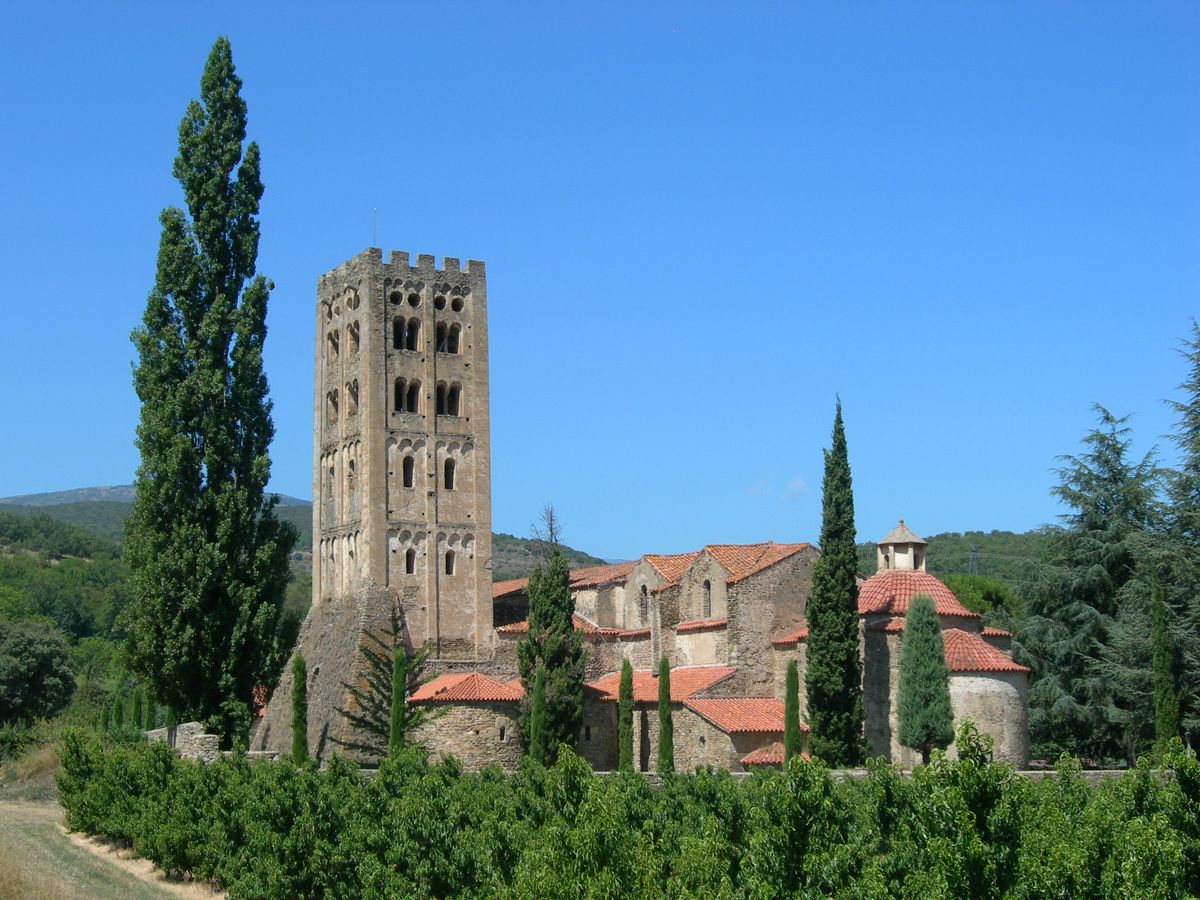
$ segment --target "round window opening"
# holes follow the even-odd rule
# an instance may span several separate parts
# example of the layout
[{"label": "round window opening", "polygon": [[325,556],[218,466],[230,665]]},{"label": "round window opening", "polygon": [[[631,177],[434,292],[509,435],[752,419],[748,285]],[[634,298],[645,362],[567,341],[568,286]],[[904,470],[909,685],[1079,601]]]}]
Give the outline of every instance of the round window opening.
[{"label": "round window opening", "polygon": [[464,304],[462,298],[454,298],[451,304],[453,311],[457,312],[461,312],[463,308]]}]

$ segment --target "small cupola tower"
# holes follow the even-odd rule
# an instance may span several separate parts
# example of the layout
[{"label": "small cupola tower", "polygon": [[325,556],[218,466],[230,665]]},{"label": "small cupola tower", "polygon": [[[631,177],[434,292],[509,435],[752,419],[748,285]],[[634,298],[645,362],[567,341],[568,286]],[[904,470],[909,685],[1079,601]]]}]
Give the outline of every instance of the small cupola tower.
[{"label": "small cupola tower", "polygon": [[927,542],[910,530],[905,524],[904,520],[900,519],[896,527],[877,543],[877,566],[879,571],[898,570],[926,571],[925,554]]}]

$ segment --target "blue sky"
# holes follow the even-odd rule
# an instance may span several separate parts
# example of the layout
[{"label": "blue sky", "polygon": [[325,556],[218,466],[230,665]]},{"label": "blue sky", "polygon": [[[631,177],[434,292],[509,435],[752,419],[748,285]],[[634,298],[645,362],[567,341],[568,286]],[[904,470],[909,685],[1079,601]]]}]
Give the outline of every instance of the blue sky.
[{"label": "blue sky", "polygon": [[379,246],[487,261],[491,334],[493,527],[524,535],[544,502],[556,504],[571,544],[609,558],[692,549],[704,543],[818,538],[822,461],[838,392],[845,407],[860,539],[881,537],[901,515],[917,531],[1036,528],[1062,512],[1049,495],[1056,455],[1077,451],[1097,401],[1132,418],[1138,452],[1148,451],[1173,425],[1164,403],[1185,375],[1176,349],[1196,314],[1200,260],[1200,12],[1194,4],[970,3],[729,5],[691,3],[350,5],[331,12],[289,4],[43,4],[8,7],[0,100],[5,346],[0,365],[7,398],[0,454],[0,496],[130,480],[136,464],[130,335],[152,282],[160,209],[181,199],[170,173],[177,126],[215,36],[230,36],[266,181],[259,269],[273,279],[267,364],[275,407],[274,488],[300,497],[310,495],[313,306],[316,276],[372,243],[376,208]]}]

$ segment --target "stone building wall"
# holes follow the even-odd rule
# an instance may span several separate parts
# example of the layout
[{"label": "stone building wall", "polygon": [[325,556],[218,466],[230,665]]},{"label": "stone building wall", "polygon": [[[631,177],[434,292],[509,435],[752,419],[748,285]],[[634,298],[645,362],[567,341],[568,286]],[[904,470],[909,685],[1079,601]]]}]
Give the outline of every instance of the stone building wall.
[{"label": "stone building wall", "polygon": [[772,654],[774,677],[774,698],[781,700],[785,699],[787,665],[792,660],[796,660],[799,679],[798,701],[800,721],[807,724],[807,693],[805,681],[807,650],[807,640],[802,640],[794,644],[784,647],[772,647]]},{"label": "stone building wall", "polygon": [[434,759],[453,755],[470,771],[490,765],[498,765],[508,770],[516,768],[522,754],[522,748],[518,723],[518,707],[516,703],[475,702],[446,704],[436,703],[422,704],[435,715],[415,732],[414,739],[426,748]]},{"label": "stone building wall", "polygon": [[[680,577],[679,582],[678,618],[673,622],[726,617],[728,610],[726,581],[731,574],[706,552],[702,552]],[[707,593],[709,603],[704,602]],[[704,590],[707,582],[708,590]]]},{"label": "stone building wall", "polygon": [[763,570],[740,580],[730,586],[728,596],[728,664],[738,668],[738,673],[723,687],[728,695],[776,696],[775,673],[770,650],[772,639],[797,629],[803,623],[807,600],[811,591],[812,567],[819,555],[815,548],[806,547]]},{"label": "stone building wall", "polygon": [[618,744],[617,723],[618,703],[585,696],[583,711],[583,721],[577,746],[578,753],[597,771],[612,771],[617,768],[619,751]]},{"label": "stone building wall", "polygon": [[743,770],[740,760],[747,754],[782,738],[782,734],[730,734],[717,727],[684,705],[673,706],[673,736],[675,755],[675,769],[680,772],[690,772],[701,766],[739,771]]},{"label": "stone building wall", "polygon": [[206,762],[213,762],[219,755],[219,735],[205,733],[200,722],[187,722],[168,728],[154,729],[146,732],[146,739],[151,742],[165,742],[176,750],[181,758]]},{"label": "stone building wall", "polygon": [[674,634],[674,651],[672,656],[677,666],[705,665],[726,665],[729,657],[726,627],[721,626],[697,630],[691,630]]},{"label": "stone building wall", "polygon": [[[1029,757],[1028,734],[1027,691],[1028,674],[1021,672],[990,672],[986,673],[952,673],[950,679],[950,692],[956,731],[964,719],[971,718],[980,732],[994,738],[994,759],[1009,762],[1019,769],[1027,766]],[[952,757],[956,756],[953,746],[947,752]]]}]

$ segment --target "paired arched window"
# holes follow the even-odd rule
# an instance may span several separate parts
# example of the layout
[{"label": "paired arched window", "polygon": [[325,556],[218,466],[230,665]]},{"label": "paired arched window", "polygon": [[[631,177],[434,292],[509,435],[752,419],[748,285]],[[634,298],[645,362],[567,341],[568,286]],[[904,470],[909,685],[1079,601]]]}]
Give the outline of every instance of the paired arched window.
[{"label": "paired arched window", "polygon": [[406,318],[400,316],[393,318],[392,341],[394,349],[399,350],[417,351],[419,347],[420,327],[420,320],[416,318]]},{"label": "paired arched window", "polygon": [[416,554],[416,550],[412,548],[406,549],[405,558],[405,574],[415,574]]},{"label": "paired arched window", "polygon": [[410,412],[415,413],[419,412],[420,384],[418,380],[407,381],[402,378],[397,378],[394,383],[393,408],[395,412]]},{"label": "paired arched window", "polygon": [[443,323],[438,325],[436,333],[436,349],[438,353],[459,354],[460,348],[461,326],[456,323],[448,325]]},{"label": "paired arched window", "polygon": [[444,471],[443,486],[445,490],[455,490],[456,461],[449,457],[444,464]]},{"label": "paired arched window", "polygon": [[456,555],[454,550],[447,550],[445,556],[445,561],[444,570],[446,575],[454,575],[455,571],[455,561]]},{"label": "paired arched window", "polygon": [[414,486],[415,464],[415,459],[412,455],[404,457],[402,465],[403,488],[411,488]]},{"label": "paired arched window", "polygon": [[448,386],[440,382],[437,389],[437,402],[438,414],[456,416],[461,415],[462,397],[462,390],[461,385],[455,383]]}]

